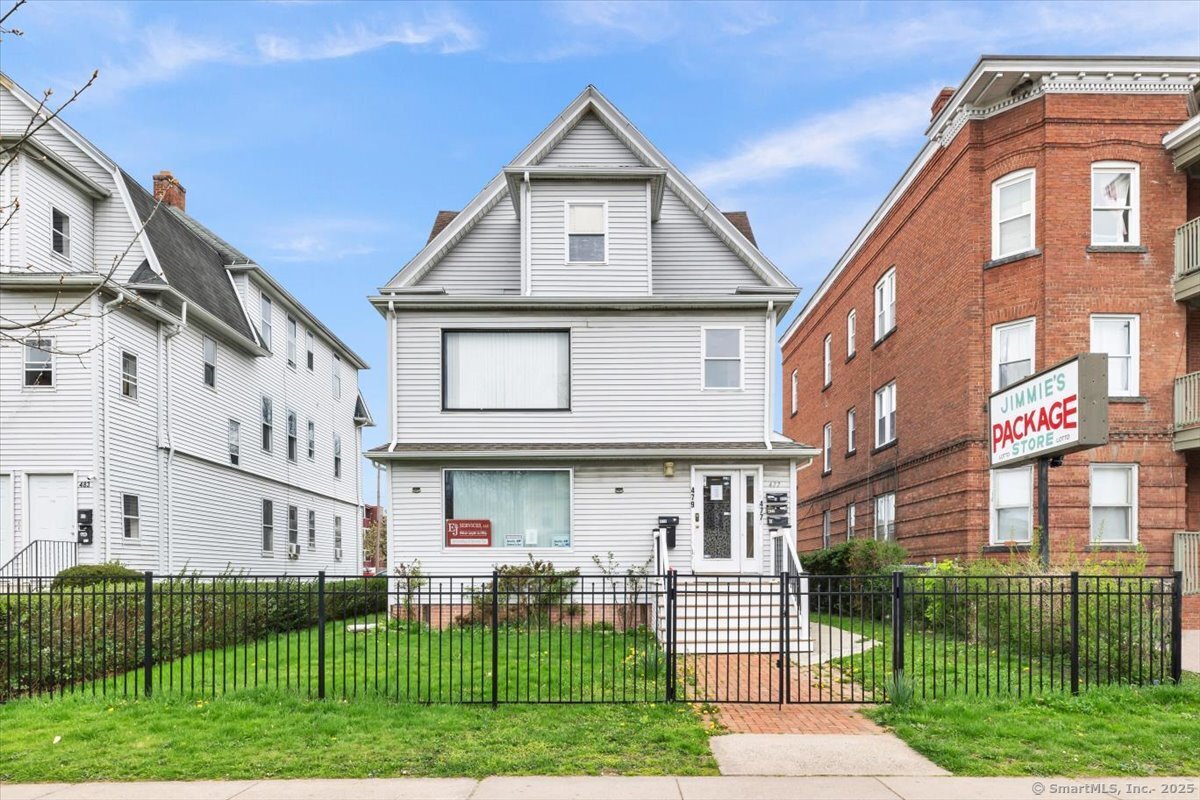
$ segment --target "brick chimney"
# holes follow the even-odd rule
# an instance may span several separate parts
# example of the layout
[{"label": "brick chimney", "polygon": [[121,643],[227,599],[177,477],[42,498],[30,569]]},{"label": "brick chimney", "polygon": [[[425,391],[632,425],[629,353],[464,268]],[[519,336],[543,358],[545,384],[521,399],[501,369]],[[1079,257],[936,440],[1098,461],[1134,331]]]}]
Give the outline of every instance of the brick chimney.
[{"label": "brick chimney", "polygon": [[941,111],[949,101],[956,91],[954,87],[944,87],[938,94],[931,107],[931,121],[938,116]]},{"label": "brick chimney", "polygon": [[170,171],[162,170],[153,176],[153,193],[156,200],[161,199],[164,204],[172,206],[181,211],[186,211],[186,190],[174,177]]}]

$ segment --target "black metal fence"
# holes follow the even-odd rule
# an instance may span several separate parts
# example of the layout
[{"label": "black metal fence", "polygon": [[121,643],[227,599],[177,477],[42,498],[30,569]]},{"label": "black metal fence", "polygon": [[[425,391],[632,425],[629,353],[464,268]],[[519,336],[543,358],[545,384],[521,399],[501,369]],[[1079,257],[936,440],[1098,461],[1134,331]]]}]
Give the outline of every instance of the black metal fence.
[{"label": "black metal fence", "polygon": [[28,695],[213,696],[262,687],[320,698],[378,697],[420,703],[553,703],[692,702],[743,703],[883,702],[900,692],[926,697],[1080,691],[1098,685],[1179,681],[1181,664],[1181,585],[1179,577],[885,575],[881,576],[736,576],[532,574],[500,571],[490,575],[351,578],[318,576],[156,576],[79,585],[39,577],[0,581],[0,700]]}]

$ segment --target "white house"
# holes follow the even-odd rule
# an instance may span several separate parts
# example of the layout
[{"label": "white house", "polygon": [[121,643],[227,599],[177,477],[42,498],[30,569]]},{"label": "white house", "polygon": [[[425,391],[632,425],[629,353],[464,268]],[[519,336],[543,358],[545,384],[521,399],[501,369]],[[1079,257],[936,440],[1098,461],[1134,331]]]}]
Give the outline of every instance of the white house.
[{"label": "white house", "polygon": [[772,544],[792,538],[794,474],[819,451],[771,432],[776,325],[799,291],[758,249],[745,214],[723,214],[596,89],[589,86],[460,212],[439,214],[429,241],[370,301],[388,321],[390,442],[368,454],[390,472],[389,553],[401,561],[419,559],[426,574],[486,574],[496,565],[535,558],[595,573],[592,556],[612,553],[623,569],[654,561],[660,517],[679,518],[668,565],[683,573],[777,574]]},{"label": "white house", "polygon": [[71,127],[56,118],[21,143],[37,101],[0,74],[0,357],[0,576],[51,572],[68,564],[112,561],[161,572],[312,573],[319,569],[356,574],[360,568],[360,431],[371,419],[356,386],[365,363],[258,265],[186,214],[184,189],[166,172],[156,176],[153,195]]}]

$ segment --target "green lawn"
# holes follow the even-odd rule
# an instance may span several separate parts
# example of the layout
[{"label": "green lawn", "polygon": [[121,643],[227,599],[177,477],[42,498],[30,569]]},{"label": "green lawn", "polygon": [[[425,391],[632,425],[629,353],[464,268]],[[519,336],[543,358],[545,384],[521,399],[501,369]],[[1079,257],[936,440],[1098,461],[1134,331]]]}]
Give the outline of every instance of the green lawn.
[{"label": "green lawn", "polygon": [[1200,681],[1193,678],[1178,686],[1094,688],[1077,696],[1056,692],[1034,697],[982,698],[953,697],[914,703],[907,707],[878,706],[867,713],[937,764],[958,775],[1040,775],[1087,776],[1200,775]]},{"label": "green lawn", "polygon": [[89,697],[16,701],[0,707],[0,781],[21,782],[119,780],[406,776],[470,776],[536,774],[717,774],[702,722],[689,705],[504,706],[495,711],[485,706],[399,704],[369,697],[346,702],[309,700],[288,692],[249,690],[210,700],[157,699],[107,702]]}]

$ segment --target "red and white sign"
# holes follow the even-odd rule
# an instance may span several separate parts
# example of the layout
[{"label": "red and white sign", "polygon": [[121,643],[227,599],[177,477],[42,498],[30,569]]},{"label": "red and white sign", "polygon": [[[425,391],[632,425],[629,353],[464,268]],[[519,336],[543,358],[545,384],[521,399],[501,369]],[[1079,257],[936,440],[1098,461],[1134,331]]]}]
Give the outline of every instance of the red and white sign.
[{"label": "red and white sign", "polygon": [[489,547],[492,542],[492,526],[490,520],[451,519],[446,521],[446,547]]}]

